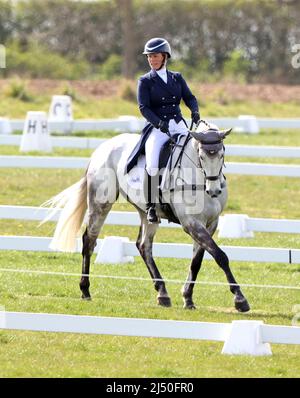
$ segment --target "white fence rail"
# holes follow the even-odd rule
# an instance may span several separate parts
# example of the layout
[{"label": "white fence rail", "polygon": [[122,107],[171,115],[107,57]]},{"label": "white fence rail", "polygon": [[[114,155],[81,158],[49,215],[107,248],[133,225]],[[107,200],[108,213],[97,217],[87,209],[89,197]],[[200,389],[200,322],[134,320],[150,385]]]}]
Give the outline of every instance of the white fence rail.
[{"label": "white fence rail", "polygon": [[[262,232],[293,233],[300,234],[300,220],[275,219],[259,218],[252,218],[246,217],[245,220],[246,224],[245,231]],[[25,206],[18,206],[0,205],[0,219],[14,219],[19,220],[42,221],[50,213],[48,208]],[[140,226],[140,218],[137,212],[111,211],[108,215],[104,224],[111,225]],[[181,228],[181,226],[174,223],[170,223],[163,218],[160,227],[175,228]],[[61,212],[59,209],[56,214],[53,216],[52,221],[57,221]],[[220,217],[220,225],[226,216],[226,215]]]},{"label": "white fence rail", "polygon": [[[220,246],[226,253],[231,261],[260,262],[300,264],[300,249],[273,248],[253,247],[231,246]],[[32,251],[49,252],[53,252],[49,247],[52,238],[48,237],[16,236],[0,236],[0,250]],[[139,255],[135,242],[124,241],[121,237],[108,237],[104,239],[98,239],[95,249],[95,253],[99,253],[107,258],[111,258],[111,248],[113,243],[114,249],[120,253],[120,262],[124,262],[124,259]],[[154,243],[153,248],[153,256],[164,258],[192,259],[193,247],[191,244]],[[77,238],[77,248],[76,252],[81,253],[81,239]],[[213,259],[206,251],[204,259]],[[104,253],[101,247],[106,247],[105,252],[109,248],[109,253]],[[101,262],[99,258],[97,255],[96,262]],[[118,262],[115,255],[113,262]]]},{"label": "white fence rail", "polygon": [[[226,147],[226,155],[232,156],[251,157],[264,157],[289,158],[300,158],[300,147],[269,146],[257,146],[253,145],[249,146],[241,145],[228,145]],[[95,149],[107,139],[104,139],[75,137],[59,137],[51,136],[52,147],[72,148],[83,149]],[[20,146],[22,135],[0,135],[0,145],[15,146]]]},{"label": "white fence rail", "polygon": [[284,158],[289,158],[287,159],[296,158],[300,158],[300,147],[269,146],[263,146],[253,145],[249,146],[241,145],[230,145],[226,144],[226,156],[254,157],[260,157],[267,158],[265,157]]},{"label": "white fence rail", "polygon": [[249,218],[246,222],[246,227],[248,231],[265,232],[288,233],[295,233],[300,234],[300,220],[290,220],[278,219],[256,218]]},{"label": "white fence rail", "polygon": [[[19,167],[26,168],[64,168],[68,169],[79,168],[86,168],[90,159],[82,157],[58,157],[36,156],[6,156],[2,155],[0,158],[0,168],[15,168]],[[225,173],[228,174],[250,175],[271,176],[294,177],[300,177],[300,165],[265,164],[255,163],[226,162],[226,168]]]},{"label": "white fence rail", "polygon": [[273,164],[251,163],[226,162],[225,174],[251,175],[260,176],[271,176],[292,177],[300,177],[300,165],[293,165]]},{"label": "white fence rail", "polygon": [[86,316],[55,314],[30,313],[8,312],[4,312],[4,318],[5,329],[31,330],[36,331],[63,332],[100,334],[107,334],[128,336],[175,338],[194,339],[224,341],[227,332],[227,328],[230,328],[230,324],[218,324],[202,322],[162,320],[148,319],[124,318]]},{"label": "white fence rail", "polygon": [[[135,131],[143,128],[145,124],[145,119],[131,116],[124,116],[117,119],[78,119],[71,122],[59,122],[49,121],[49,127],[50,131],[65,131],[66,125],[73,131],[93,130],[97,131],[104,130]],[[259,129],[264,128],[287,129],[300,129],[300,119],[272,118],[256,118],[252,116]],[[220,128],[235,128],[244,130],[249,122],[247,118],[241,116],[237,118],[226,117],[228,118],[211,118],[207,119],[208,122],[216,124]],[[24,120],[16,119],[11,119],[10,123],[12,131],[23,130],[24,124]],[[189,118],[186,122],[190,123]]]},{"label": "white fence rail", "polygon": [[79,157],[58,157],[36,156],[0,156],[0,167],[15,168],[19,167],[26,168],[63,168],[67,169],[80,168],[86,168],[89,162],[89,158]]},{"label": "white fence rail", "polygon": [[1,312],[0,317],[0,329],[15,330],[23,330],[49,332],[80,333],[104,335],[130,336],[160,338],[175,338],[196,340],[225,341],[222,351],[223,354],[240,355],[244,354],[251,355],[271,355],[272,353],[269,343],[282,344],[300,344],[300,327],[289,326],[266,325],[261,321],[253,321],[244,320],[234,321],[230,324],[224,323],[185,321],[127,318],[119,318],[91,316],[39,313],[9,312]]},{"label": "white fence rail", "polygon": [[[123,132],[141,131],[145,125],[145,119],[141,118],[128,117],[120,118],[118,119],[84,119],[69,121],[48,121],[48,128],[50,132],[65,132],[66,128],[71,131],[90,131],[113,130]],[[10,123],[12,131],[23,131],[25,122],[25,120],[17,119],[11,119]]]},{"label": "white fence rail", "polygon": [[[94,149],[108,139],[91,138],[79,137],[61,137],[51,136],[52,147],[72,148],[83,149]],[[0,145],[15,146],[20,146],[22,135],[11,135],[7,134],[5,135],[0,135]]]}]

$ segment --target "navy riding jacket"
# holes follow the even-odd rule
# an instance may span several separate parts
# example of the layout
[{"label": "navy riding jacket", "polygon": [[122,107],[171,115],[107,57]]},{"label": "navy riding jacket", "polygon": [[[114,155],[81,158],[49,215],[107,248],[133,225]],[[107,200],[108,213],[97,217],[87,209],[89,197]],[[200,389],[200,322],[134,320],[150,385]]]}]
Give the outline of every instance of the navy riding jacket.
[{"label": "navy riding jacket", "polygon": [[189,88],[186,82],[180,73],[176,72],[167,71],[167,84],[161,79],[155,70],[152,70],[141,77],[138,82],[137,98],[140,111],[145,118],[149,122],[144,128],[140,139],[127,161],[126,172],[129,172],[136,164],[140,154],[144,153],[145,143],[153,127],[158,128],[159,120],[168,121],[173,118],[177,123],[183,119],[180,108],[180,103],[182,99],[191,112],[199,112],[197,100]]}]

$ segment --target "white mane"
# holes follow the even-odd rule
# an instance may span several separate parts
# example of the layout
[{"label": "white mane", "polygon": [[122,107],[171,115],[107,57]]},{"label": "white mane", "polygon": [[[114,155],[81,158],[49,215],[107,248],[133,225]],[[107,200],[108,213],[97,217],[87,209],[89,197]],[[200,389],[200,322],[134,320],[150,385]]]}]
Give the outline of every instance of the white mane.
[{"label": "white mane", "polygon": [[203,122],[200,122],[199,126],[197,127],[196,132],[204,132],[209,129],[214,129],[219,130],[219,129],[215,124],[211,123],[207,123],[207,124]]}]

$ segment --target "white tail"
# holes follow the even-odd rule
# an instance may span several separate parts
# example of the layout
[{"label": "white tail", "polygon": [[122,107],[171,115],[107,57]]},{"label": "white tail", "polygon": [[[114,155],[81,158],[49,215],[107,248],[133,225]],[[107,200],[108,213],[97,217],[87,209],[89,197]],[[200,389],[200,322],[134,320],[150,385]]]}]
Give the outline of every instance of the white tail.
[{"label": "white tail", "polygon": [[45,202],[42,206],[50,206],[53,210],[50,215],[48,215],[42,223],[47,221],[59,210],[63,208],[57,224],[53,238],[50,245],[50,249],[68,252],[74,252],[76,249],[76,237],[82,225],[87,206],[87,179],[86,176],[79,181]]}]

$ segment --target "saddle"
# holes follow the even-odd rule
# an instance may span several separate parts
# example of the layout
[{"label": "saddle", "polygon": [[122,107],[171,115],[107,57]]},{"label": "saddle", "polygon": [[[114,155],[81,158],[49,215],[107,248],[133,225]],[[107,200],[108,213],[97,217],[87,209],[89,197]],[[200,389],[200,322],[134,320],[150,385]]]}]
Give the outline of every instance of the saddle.
[{"label": "saddle", "polygon": [[[176,142],[177,143],[181,134],[177,133],[179,134],[174,134],[171,139],[168,140],[162,147],[160,151],[159,160],[159,170],[165,169],[167,167],[170,157],[171,156],[174,149],[174,142]],[[164,214],[168,220],[169,222],[173,222],[179,224],[180,224],[179,220],[178,219],[174,213],[169,203],[167,203],[163,202],[163,197],[161,187],[162,176],[160,173],[159,180],[159,201],[161,209]]]},{"label": "saddle", "polygon": [[178,132],[178,134],[174,134],[172,137],[172,139],[169,139],[162,147],[160,151],[159,160],[159,169],[162,169],[166,167],[174,147],[173,141],[174,142],[178,142],[178,138],[181,136]]}]

